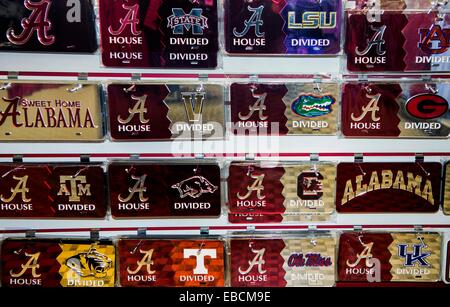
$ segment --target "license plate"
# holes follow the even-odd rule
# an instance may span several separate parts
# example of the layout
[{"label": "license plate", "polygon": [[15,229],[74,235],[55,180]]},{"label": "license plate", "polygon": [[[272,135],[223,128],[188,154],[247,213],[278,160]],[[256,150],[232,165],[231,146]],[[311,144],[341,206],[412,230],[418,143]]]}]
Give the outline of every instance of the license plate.
[{"label": "license plate", "polygon": [[44,0],[40,1],[24,0],[0,0],[0,50],[5,51],[28,51],[51,52],[92,53],[97,49],[97,40],[95,26],[95,16],[93,6],[91,0],[70,1],[72,0]]},{"label": "license plate", "polygon": [[88,242],[79,240],[19,239],[7,239],[2,244],[1,256],[2,262],[2,286],[9,287],[113,287],[115,278],[115,248],[111,241],[104,240],[97,242]]},{"label": "license plate", "polygon": [[105,174],[101,165],[91,164],[87,165],[25,164],[8,164],[2,163],[0,167],[0,218],[102,218],[106,216],[105,185]]},{"label": "license plate", "polygon": [[346,36],[345,51],[347,55],[347,67],[349,71],[417,71],[440,72],[449,70],[450,57],[448,51],[449,44],[447,38],[450,16],[444,13],[446,9],[443,5],[430,10],[430,3],[425,1],[382,1],[375,3],[374,7],[365,7],[357,6],[353,9],[346,11],[345,16],[347,32]]},{"label": "license plate", "polygon": [[193,163],[185,164],[168,164],[163,162],[147,163],[113,162],[108,167],[110,202],[112,214],[114,218],[137,217],[192,217],[219,216],[221,211],[220,170],[218,164]]},{"label": "license plate", "polygon": [[428,213],[437,212],[440,206],[441,184],[441,176],[442,164],[437,162],[427,162],[425,163],[339,163],[337,167],[336,210],[340,213],[406,213]]},{"label": "license plate", "polygon": [[443,210],[444,214],[449,215],[450,215],[450,161],[445,162],[444,171],[444,185],[443,190],[444,188],[443,195]]},{"label": "license plate", "polygon": [[441,236],[437,233],[359,233],[351,232],[349,233],[344,233],[340,236],[338,266],[338,275],[340,281],[352,282],[384,282],[388,281],[405,282],[415,281],[416,282],[434,282],[440,280]]},{"label": "license plate", "polygon": [[295,135],[324,134],[329,135],[336,134],[337,128],[337,114],[339,110],[339,85],[335,83],[312,84],[302,83],[270,84],[249,84],[233,83],[230,88],[231,100],[231,120],[232,124],[231,131],[237,135],[266,135]]},{"label": "license plate", "polygon": [[202,139],[224,139],[224,90],[222,86],[213,84],[204,85],[198,84],[187,85],[165,84],[108,84],[110,133],[112,140],[169,140]]},{"label": "license plate", "polygon": [[334,211],[334,196],[336,172],[336,166],[332,163],[285,163],[274,165],[265,165],[261,163],[233,162],[229,167],[228,188],[229,210],[234,217],[234,221],[242,220],[252,222],[251,218],[258,220],[264,219],[265,215],[273,216],[269,219],[289,221],[327,219]]},{"label": "license plate", "polygon": [[319,2],[312,0],[285,0],[281,1],[261,0],[252,1],[232,0],[225,0],[225,43],[226,51],[231,54],[272,54],[282,55],[286,54],[295,55],[332,55],[340,52],[341,0],[326,0]]},{"label": "license plate", "polygon": [[449,109],[450,83],[429,84],[423,83],[348,83],[343,86],[342,101],[342,132],[344,136],[365,138],[376,137],[403,138],[413,138],[448,137],[450,133],[450,114]]},{"label": "license plate", "polygon": [[450,241],[448,242],[447,243],[447,251],[446,272],[445,281],[448,283],[450,283]]},{"label": "license plate", "polygon": [[136,0],[99,0],[100,14],[100,24],[102,44],[102,57],[104,66],[147,68],[157,67],[180,68],[213,68],[217,67],[218,39],[218,17],[216,0],[204,0],[192,1],[182,0],[160,1]]},{"label": "license plate", "polygon": [[101,141],[103,137],[103,124],[99,83],[47,83],[5,82],[0,88],[0,141]]},{"label": "license plate", "polygon": [[220,240],[206,239],[185,239],[181,240],[157,239],[120,239],[118,245],[119,268],[120,282],[121,286],[132,287],[223,287],[225,278],[224,261],[224,242]]},{"label": "license plate", "polygon": [[231,239],[229,243],[230,251],[230,279],[232,287],[291,287],[314,286],[333,286],[335,282],[335,240],[331,237],[312,237],[310,238],[262,239],[258,238],[251,239],[245,238],[235,239]]}]

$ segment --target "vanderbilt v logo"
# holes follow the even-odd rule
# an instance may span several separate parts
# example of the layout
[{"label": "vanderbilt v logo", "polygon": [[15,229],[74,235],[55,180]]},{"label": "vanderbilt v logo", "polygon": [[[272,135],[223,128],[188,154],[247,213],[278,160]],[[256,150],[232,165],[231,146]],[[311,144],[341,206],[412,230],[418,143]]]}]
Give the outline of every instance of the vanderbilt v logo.
[{"label": "vanderbilt v logo", "polygon": [[155,264],[154,263],[152,259],[152,254],[153,256],[154,249],[151,249],[147,251],[144,250],[140,250],[140,253],[144,255],[143,256],[140,261],[137,262],[137,267],[135,270],[131,270],[129,265],[127,268],[127,272],[132,275],[134,275],[137,273],[145,266],[147,271],[149,275],[151,275],[155,273],[155,271],[151,269],[151,265]]},{"label": "vanderbilt v logo", "polygon": [[139,96],[141,97],[133,96],[132,94],[131,98],[136,101],[135,105],[131,108],[128,109],[129,117],[123,120],[119,114],[118,119],[119,123],[123,124],[127,124],[135,117],[133,116],[139,115],[139,119],[141,124],[147,124],[149,121],[149,119],[146,119],[145,116],[147,113],[147,108],[145,107],[145,103],[147,99],[147,95]]},{"label": "vanderbilt v logo", "polygon": [[365,118],[368,113],[370,112],[372,121],[376,122],[380,120],[380,117],[378,117],[376,111],[377,113],[380,109],[378,105],[379,100],[381,96],[381,94],[377,94],[375,95],[367,95],[367,96],[370,100],[368,104],[366,106],[362,107],[362,114],[359,116],[355,116],[353,112],[351,115],[351,119],[358,122]]},{"label": "vanderbilt v logo", "polygon": [[265,120],[269,117],[263,114],[266,109],[265,101],[267,96],[267,92],[263,94],[259,95],[253,95],[258,98],[254,104],[249,106],[249,113],[245,116],[241,114],[241,111],[238,115],[240,120],[247,120],[252,117],[255,112],[258,111],[258,115],[260,120]]},{"label": "vanderbilt v logo", "polygon": [[203,104],[205,99],[206,93],[204,92],[183,92],[181,93],[185,108],[187,117],[190,123],[191,122],[197,122],[201,121],[202,115]]},{"label": "vanderbilt v logo", "polygon": [[41,266],[37,262],[41,252],[37,252],[39,253],[31,254],[25,253],[25,256],[30,257],[26,264],[22,264],[21,266],[22,270],[18,273],[14,273],[13,270],[10,270],[10,276],[14,278],[16,278],[20,277],[29,269],[31,270],[32,276],[33,278],[37,278],[41,276],[41,274],[37,274],[36,270]]},{"label": "vanderbilt v logo", "polygon": [[120,194],[118,197],[119,201],[122,202],[126,202],[130,201],[133,197],[135,193],[139,193],[139,201],[144,202],[148,201],[148,197],[145,197],[143,193],[147,191],[147,187],[145,187],[145,182],[147,175],[140,176],[140,177],[132,175],[132,179],[136,181],[134,186],[129,188],[128,190],[129,194],[126,198],[123,198]]},{"label": "vanderbilt v logo", "polygon": [[267,270],[263,270],[263,265],[265,264],[265,260],[263,259],[265,252],[265,248],[261,248],[263,249],[257,250],[252,249],[252,253],[256,254],[252,261],[248,260],[249,266],[246,270],[243,270],[240,266],[238,270],[240,274],[246,275],[247,274],[252,270],[255,265],[257,265],[257,269],[259,274],[265,274]]}]

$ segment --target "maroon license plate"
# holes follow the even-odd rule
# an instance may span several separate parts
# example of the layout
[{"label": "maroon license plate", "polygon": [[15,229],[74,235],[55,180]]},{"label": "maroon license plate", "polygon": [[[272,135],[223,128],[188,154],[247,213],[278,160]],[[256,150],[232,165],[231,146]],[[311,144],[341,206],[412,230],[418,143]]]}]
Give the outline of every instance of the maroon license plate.
[{"label": "maroon license plate", "polygon": [[355,9],[346,10],[346,34],[345,51],[347,55],[347,67],[349,71],[376,71],[380,72],[393,71],[419,71],[436,72],[449,71],[448,39],[449,23],[448,8],[446,3],[437,0],[435,6],[431,5],[429,1],[371,1],[357,0],[347,2],[355,5]]},{"label": "maroon license plate", "polygon": [[222,85],[216,84],[148,84],[141,83],[135,84],[128,84],[108,84],[109,124],[111,138],[116,141],[129,140],[137,141],[150,140],[197,139],[222,139],[224,135],[224,90]]},{"label": "maroon license plate", "polygon": [[437,212],[440,206],[442,164],[437,162],[415,163],[358,163],[338,163],[337,171],[336,210],[340,213],[377,213],[386,212],[391,213],[412,212]]},{"label": "maroon license plate", "polygon": [[80,53],[93,53],[97,48],[97,40],[95,28],[95,17],[93,5],[91,0],[80,0],[76,1],[66,0],[43,0],[39,1],[25,0],[0,0],[0,50],[7,51],[71,52]]},{"label": "maroon license plate", "polygon": [[0,218],[103,218],[106,213],[106,203],[105,174],[102,166],[98,164],[80,165],[62,165],[51,164],[47,165],[37,164],[0,164]]},{"label": "maroon license plate", "polygon": [[110,201],[112,214],[114,218],[137,217],[169,217],[184,216],[195,217],[216,216],[220,215],[221,209],[220,174],[220,167],[216,164],[198,164],[194,163],[186,164],[169,164],[162,162],[148,163],[112,162],[108,167]]},{"label": "maroon license plate", "polygon": [[181,68],[215,68],[217,64],[218,40],[218,25],[217,0],[200,0],[196,1],[180,0],[163,1],[159,0],[154,1],[142,0],[100,0],[100,24],[102,44],[102,57],[104,66],[145,68],[158,67]]},{"label": "maroon license plate", "polygon": [[450,126],[448,122],[450,117],[449,102],[450,84],[443,82],[437,84],[433,83],[377,83],[373,82],[364,84],[352,82],[344,84],[342,94],[342,132],[345,137],[353,137],[425,138],[436,137],[448,137],[450,133]]},{"label": "maroon license plate", "polygon": [[277,135],[335,134],[337,130],[337,115],[339,108],[339,83],[321,83],[320,85],[312,83],[265,83],[251,84],[233,83],[230,88],[232,132],[237,135],[254,134],[264,135],[268,134]]},{"label": "maroon license plate", "polygon": [[418,282],[422,281],[427,282],[436,281],[440,280],[441,246],[441,236],[437,233],[390,233],[350,232],[341,234],[339,241],[338,274],[340,281],[351,282],[382,282],[391,281],[402,282],[413,281]]}]

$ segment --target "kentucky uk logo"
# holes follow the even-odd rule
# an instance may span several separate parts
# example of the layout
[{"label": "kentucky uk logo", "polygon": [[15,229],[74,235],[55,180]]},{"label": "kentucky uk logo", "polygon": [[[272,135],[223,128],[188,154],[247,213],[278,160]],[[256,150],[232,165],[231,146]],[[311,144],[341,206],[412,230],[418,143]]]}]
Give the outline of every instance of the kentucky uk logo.
[{"label": "kentucky uk logo", "polygon": [[321,96],[317,96],[312,94],[305,94],[301,95],[292,103],[291,108],[294,113],[300,116],[305,117],[311,118],[326,115],[332,112],[332,106],[335,102],[335,98],[330,95]]},{"label": "kentucky uk logo", "polygon": [[414,244],[412,247],[412,253],[408,253],[409,244],[398,244],[398,255],[403,258],[404,258],[404,266],[414,266],[416,263],[420,266],[424,266],[429,267],[430,265],[426,260],[427,257],[431,255],[431,253],[423,252],[422,249],[425,245],[421,243],[422,244]]},{"label": "kentucky uk logo", "polygon": [[193,35],[202,35],[204,29],[208,28],[208,19],[202,15],[202,9],[198,8],[193,8],[187,15],[182,8],[172,8],[173,14],[167,18],[168,20],[168,28],[171,28],[173,30],[173,34],[184,34],[184,28],[188,31],[191,30]]}]

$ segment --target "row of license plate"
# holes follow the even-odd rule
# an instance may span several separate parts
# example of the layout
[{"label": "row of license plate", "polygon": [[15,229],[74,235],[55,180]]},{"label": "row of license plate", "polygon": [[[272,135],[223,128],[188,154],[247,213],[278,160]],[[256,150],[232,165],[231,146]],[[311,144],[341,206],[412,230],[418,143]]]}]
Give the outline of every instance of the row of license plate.
[{"label": "row of license plate", "polygon": [[[338,55],[341,51],[341,31],[344,21],[346,26],[344,51],[347,55],[347,67],[349,71],[449,71],[449,19],[445,14],[449,7],[443,0],[432,6],[432,2],[411,0],[395,1],[366,1],[352,0],[346,1],[345,17],[342,22],[342,0],[284,0],[280,1],[264,0],[226,0],[224,4],[224,50],[231,55],[253,55],[258,54],[281,55]],[[217,66],[219,49],[218,0],[182,0],[160,1],[136,0],[98,0],[102,59],[105,66],[124,67],[213,68]],[[18,51],[81,52],[93,53],[97,48],[94,8],[90,0],[0,0],[0,50]]]},{"label": "row of license plate", "polygon": [[129,287],[150,287],[154,286],[183,287],[222,287],[226,285],[237,287],[276,287],[333,286],[337,282],[434,282],[442,280],[450,282],[449,271],[441,275],[441,258],[445,260],[445,252],[441,247],[441,235],[437,233],[393,233],[343,232],[338,241],[331,234],[301,235],[241,236],[206,238],[120,238],[115,246],[110,240],[97,241],[41,239],[6,239],[1,246],[2,285],[6,287],[111,287],[118,285]]},{"label": "row of license plate", "polygon": [[[444,164],[445,177],[443,189],[441,175],[443,168],[440,162],[392,163],[366,163],[296,162],[232,162],[222,173],[218,164],[209,161],[201,162],[191,160],[181,162],[109,161],[106,174],[103,164],[58,164],[0,163],[0,218],[104,218],[109,204],[113,218],[198,217],[217,217],[221,215],[222,204],[227,202],[230,223],[249,223],[311,221],[328,221],[336,210],[339,214],[352,213],[436,213],[443,207],[443,212],[450,215],[450,163]],[[226,185],[221,183],[222,174],[227,173]]]},{"label": "row of license plate", "polygon": [[111,141],[187,140],[196,139],[224,139],[226,132],[237,135],[334,135],[340,131],[343,136],[357,138],[447,138],[450,134],[450,82],[407,82],[403,83],[393,82],[299,83],[295,82],[277,83],[233,83],[229,87],[216,83],[196,84],[106,83],[107,107],[103,105],[103,85],[99,83],[56,83],[5,81],[0,87],[0,141],[103,141],[107,125]]}]

